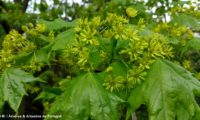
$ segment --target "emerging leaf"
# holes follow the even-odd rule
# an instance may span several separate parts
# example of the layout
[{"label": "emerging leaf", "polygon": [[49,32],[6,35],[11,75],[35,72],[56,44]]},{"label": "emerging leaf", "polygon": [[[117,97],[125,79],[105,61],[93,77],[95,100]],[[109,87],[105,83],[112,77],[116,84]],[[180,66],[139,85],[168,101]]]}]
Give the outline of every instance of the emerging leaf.
[{"label": "emerging leaf", "polygon": [[[101,80],[101,77],[95,74],[91,73],[87,73],[77,77],[76,79],[71,81],[70,85],[67,86],[67,88],[64,93],[60,96],[58,98],[52,105],[51,109],[49,114],[58,114],[63,116],[60,120],[86,120],[90,119],[95,120],[118,120],[119,116],[117,110],[117,103],[122,102],[122,100],[110,93],[106,92],[98,81],[99,80]],[[53,118],[46,118],[46,120],[50,120]]]},{"label": "emerging leaf", "polygon": [[166,60],[157,60],[151,67],[151,68],[148,73],[147,78],[144,83],[140,86],[133,90],[128,100],[131,105],[131,107],[128,112],[127,115],[127,120],[131,114],[131,112],[135,111],[140,105],[144,104],[147,106],[149,114],[149,120],[176,120],[174,119],[181,120],[199,120],[200,116],[200,108],[195,100],[195,95],[200,95],[200,82],[196,79],[187,71],[183,68],[173,63]]}]

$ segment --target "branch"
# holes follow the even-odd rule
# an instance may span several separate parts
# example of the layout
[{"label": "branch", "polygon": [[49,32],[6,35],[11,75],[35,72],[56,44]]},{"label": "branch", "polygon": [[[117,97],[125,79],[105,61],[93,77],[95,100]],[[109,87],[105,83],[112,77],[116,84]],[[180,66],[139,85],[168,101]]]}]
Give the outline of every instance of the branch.
[{"label": "branch", "polygon": [[6,20],[0,20],[0,23],[4,30],[6,34],[8,34],[10,30],[10,27]]},{"label": "branch", "polygon": [[29,0],[24,0],[23,3],[23,12],[26,12],[26,8],[27,10]]},{"label": "branch", "polygon": [[21,6],[22,11],[25,13],[28,6],[28,4],[29,0],[22,0],[24,1],[20,0],[14,0],[14,4],[15,3]]},{"label": "branch", "polygon": [[[7,33],[8,34],[10,30],[10,27],[6,20],[2,19],[0,19],[0,23],[3,28],[6,34]],[[5,10],[7,10],[6,4],[2,1],[0,1],[0,13],[4,11]]]},{"label": "branch", "polygon": [[135,112],[133,113],[132,114],[132,120],[137,120],[137,117]]},{"label": "branch", "polygon": [[[20,5],[21,1],[22,0],[14,0],[15,3],[19,3]],[[26,1],[27,0],[25,0],[25,1]]]},{"label": "branch", "polygon": [[4,2],[0,0],[0,12],[4,11],[1,9],[6,9],[7,10],[6,6]]}]

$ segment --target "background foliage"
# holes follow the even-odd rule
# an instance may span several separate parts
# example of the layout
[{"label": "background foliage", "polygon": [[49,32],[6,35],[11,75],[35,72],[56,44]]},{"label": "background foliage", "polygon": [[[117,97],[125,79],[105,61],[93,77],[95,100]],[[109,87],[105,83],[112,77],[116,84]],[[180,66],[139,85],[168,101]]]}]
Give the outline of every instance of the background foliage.
[{"label": "background foliage", "polygon": [[[189,1],[151,0],[147,1],[137,0],[84,0],[80,3],[69,3],[68,1],[54,0],[50,1],[42,0],[40,2],[25,0],[14,0],[13,2],[5,1],[0,1],[0,77],[0,114],[27,115],[31,114],[36,115],[48,114],[53,115],[61,115],[63,120],[132,120],[147,120],[199,120],[200,118],[200,53],[200,10],[198,1]],[[48,117],[43,119],[52,120],[57,118]]]}]

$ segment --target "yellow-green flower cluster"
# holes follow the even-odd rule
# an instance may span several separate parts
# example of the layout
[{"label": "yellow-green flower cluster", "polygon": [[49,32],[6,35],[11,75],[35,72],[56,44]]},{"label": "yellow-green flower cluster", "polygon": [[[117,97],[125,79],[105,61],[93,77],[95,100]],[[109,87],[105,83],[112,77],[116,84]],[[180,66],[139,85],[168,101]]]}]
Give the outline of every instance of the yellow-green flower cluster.
[{"label": "yellow-green flower cluster", "polygon": [[63,64],[65,64],[69,66],[71,72],[76,70],[79,69],[85,71],[90,71],[91,68],[90,67],[88,63],[89,55],[89,49],[85,46],[79,46],[81,45],[77,42],[72,45],[74,46],[66,46],[66,47],[63,51],[63,52],[60,56],[60,62]]},{"label": "yellow-green flower cluster", "polygon": [[65,63],[70,66],[71,69],[75,69],[79,68],[80,70],[89,71],[92,69],[89,64],[88,62],[90,50],[89,51],[90,47],[88,46],[94,46],[92,47],[98,48],[100,43],[99,42],[97,38],[97,36],[99,33],[99,28],[102,23],[101,18],[99,17],[94,17],[93,19],[89,20],[87,18],[83,19],[79,19],[78,23],[79,23],[75,28],[76,35],[76,39],[72,46],[66,46],[65,50],[64,50],[62,55],[61,53],[61,61]]},{"label": "yellow-green flower cluster", "polygon": [[49,41],[54,41],[55,37],[53,30],[52,32],[51,30],[48,34]]},{"label": "yellow-green flower cluster", "polygon": [[102,22],[104,26],[103,25],[104,29],[103,28],[102,33],[105,38],[114,39],[127,39],[127,35],[131,35],[129,34],[133,35],[132,34],[133,29],[129,27],[125,27],[126,24],[127,26],[128,20],[121,16],[117,16],[116,14],[109,13],[105,20]]},{"label": "yellow-green flower cluster", "polygon": [[137,31],[136,30],[134,31],[132,26],[128,25],[128,20],[121,16],[119,16],[115,14],[109,13],[107,17],[104,19],[99,18],[101,17],[95,17],[90,20],[89,21],[86,17],[85,19],[80,19],[78,23],[80,23],[75,27],[76,35],[76,39],[73,45],[71,46],[67,46],[62,55],[61,55],[63,60],[64,58],[69,65],[74,65],[74,64],[82,70],[86,70],[86,71],[94,69],[90,66],[88,62],[90,50],[90,48],[93,48],[98,49],[99,52],[103,63],[103,59],[108,58],[107,53],[99,48],[100,44],[99,37],[100,36],[107,39],[108,40],[119,40],[117,39],[129,40],[127,39],[134,41],[135,39],[139,39],[137,35]]},{"label": "yellow-green flower cluster", "polygon": [[33,72],[37,71],[41,71],[41,69],[44,65],[44,63],[43,63],[38,60],[36,59],[38,58],[33,58],[29,64],[26,64],[22,66],[22,69],[26,71]]},{"label": "yellow-green flower cluster", "polygon": [[[172,15],[176,15],[178,13],[184,13],[189,15],[194,16],[197,18],[200,18],[200,11],[199,13],[200,8],[199,7],[197,8],[196,9],[194,5],[192,5],[192,2],[191,4],[190,2],[189,7],[176,6],[172,8],[171,7],[171,11]],[[193,4],[198,4],[199,3],[195,3]]]},{"label": "yellow-green flower cluster", "polygon": [[[110,76],[106,79],[104,84],[102,85],[106,86],[106,89],[108,89],[112,91],[114,90],[125,89],[130,89],[134,87],[135,85],[140,84],[144,79],[146,75],[146,70],[150,68],[150,66],[154,61],[155,59],[159,57],[162,58],[168,58],[173,57],[172,48],[167,41],[165,37],[160,34],[155,33],[148,36],[137,38],[139,39],[132,39],[131,35],[128,39],[130,45],[120,51],[121,58],[123,58],[125,62],[133,66],[129,69],[126,78],[121,76],[115,76],[117,77]],[[112,69],[108,67],[107,70],[108,71],[112,71]]]},{"label": "yellow-green flower cluster", "polygon": [[147,50],[148,56],[151,57],[155,58],[156,57],[166,58],[173,57],[172,49],[173,49],[169,44],[169,43],[165,37],[160,34],[152,34],[148,37],[144,38],[147,45],[148,45]]},{"label": "yellow-green flower cluster", "polygon": [[179,39],[182,46],[185,46],[188,40],[191,40],[189,39],[193,38],[193,33],[189,28],[185,26],[181,26],[176,24],[170,25],[167,23],[161,23],[163,24],[159,24],[155,27],[154,31],[160,33],[165,33],[170,37],[174,38],[178,38]]},{"label": "yellow-green flower cluster", "polygon": [[126,80],[125,78],[121,76],[117,76],[115,77],[111,75],[108,75],[105,80],[103,84],[103,86],[105,86],[107,90],[110,90],[112,92],[115,90],[119,91],[120,90],[123,88],[128,87],[123,84],[127,81]]},{"label": "yellow-green flower cluster", "polygon": [[159,34],[152,34],[150,35],[145,37],[138,40],[132,41],[130,41],[129,46],[129,48],[123,49],[121,50],[120,54],[123,56],[129,56],[129,58],[128,60],[130,63],[133,62],[140,60],[140,58],[146,58],[144,57],[152,58],[161,57],[163,58],[168,57],[172,57],[172,48],[164,37],[165,36],[163,36]]},{"label": "yellow-green flower cluster", "polygon": [[113,75],[112,73],[112,69],[113,69],[110,65],[106,70],[106,71],[108,74],[104,81],[103,86],[105,86],[107,90],[114,91],[125,90],[129,90],[136,86],[134,85],[141,84],[142,80],[144,80],[145,75],[146,77],[146,72],[143,70],[145,70],[142,66],[140,67],[134,67],[129,70],[127,75],[126,77],[118,75]]},{"label": "yellow-green flower cluster", "polygon": [[75,28],[76,35],[76,39],[72,46],[67,46],[61,55],[61,62],[67,64],[70,68],[72,72],[73,70],[78,68],[81,70],[85,71],[89,71],[92,69],[89,64],[88,62],[90,50],[89,51],[90,47],[88,46],[94,46],[92,47],[98,48],[99,44],[100,44],[98,40],[97,39],[97,33],[98,35],[100,25],[102,24],[101,21],[100,17],[94,17],[93,19],[89,21],[87,18],[83,19],[79,19],[78,23],[79,23]]},{"label": "yellow-green flower cluster", "polygon": [[40,33],[43,33],[45,30],[45,25],[43,24],[36,24],[36,26],[35,26],[31,23],[27,24],[29,25],[23,26],[22,25],[22,30],[28,34],[33,36],[37,36],[39,32]]},{"label": "yellow-green flower cluster", "polygon": [[11,50],[6,50],[8,51],[4,50],[1,50],[0,53],[0,64],[1,62],[0,67],[0,71],[4,70],[3,69],[11,67],[13,63],[14,55],[13,55]]},{"label": "yellow-green flower cluster", "polygon": [[31,42],[27,40],[26,40],[25,36],[24,36],[20,34],[15,30],[11,30],[9,34],[7,35],[3,41],[2,46],[3,44],[3,49],[6,50],[11,50],[13,54],[21,53],[26,52],[33,51],[31,50],[35,49],[36,46]]},{"label": "yellow-green flower cluster", "polygon": [[81,19],[79,20],[79,24],[75,29],[77,33],[77,40],[79,43],[79,44],[83,46],[84,45],[92,45],[97,46],[99,45],[99,41],[97,40],[96,36],[98,32],[99,26],[101,25],[101,21],[100,17],[97,17],[93,18],[90,22],[87,18],[85,19]]},{"label": "yellow-green flower cluster", "polygon": [[199,81],[200,79],[200,72],[198,73],[196,73],[195,76]]},{"label": "yellow-green flower cluster", "polygon": [[9,34],[5,37],[2,43],[2,49],[0,51],[0,64],[1,62],[0,68],[1,70],[11,66],[14,62],[14,58],[16,55],[29,52],[35,49],[36,47],[33,43],[27,40],[26,40],[25,36],[24,36],[20,34],[15,30],[11,30]]},{"label": "yellow-green flower cluster", "polygon": [[192,71],[191,63],[192,62],[188,60],[184,60],[183,63],[182,63],[184,68],[190,71]]},{"label": "yellow-green flower cluster", "polygon": [[141,81],[144,80],[145,77],[147,73],[145,72],[146,68],[147,67],[143,66],[143,64],[138,65],[140,66],[133,66],[129,71],[128,78],[127,82],[128,80],[130,84],[131,83],[132,86],[130,87],[134,87],[134,85],[139,84],[141,84]]},{"label": "yellow-green flower cluster", "polygon": [[[22,25],[22,29],[23,29],[25,33],[23,35],[19,33],[15,30],[11,30],[9,34],[5,36],[5,37],[2,43],[2,48],[0,51],[0,70],[10,67],[14,64],[15,64],[15,58],[19,56],[20,55],[30,53],[36,50],[38,46],[34,43],[35,41],[31,39],[34,39],[38,37],[38,34],[45,32],[45,25],[41,24],[38,24],[34,26],[32,23],[27,24],[29,25],[23,26]],[[31,58],[30,62],[25,64],[21,66],[21,68],[27,71],[33,71],[31,72],[40,71],[42,66],[44,66],[44,64],[36,58],[35,54],[33,58]],[[54,33],[52,32],[53,33],[49,33],[48,37],[52,39],[54,39]],[[26,36],[31,36],[32,38],[28,39],[30,38]]]},{"label": "yellow-green flower cluster", "polygon": [[133,65],[128,72],[128,74],[126,82],[128,82],[127,88],[131,88],[138,84],[140,84],[142,80],[144,80],[146,73],[145,71],[150,68],[150,65],[154,62],[155,58],[159,58],[157,57],[164,58],[168,58],[173,57],[172,48],[167,41],[165,37],[160,34],[151,34],[151,35],[143,37],[140,38],[140,39],[132,41],[130,39],[129,47],[125,48],[120,51],[120,55],[125,58],[127,58],[127,60],[126,62],[132,65]]},{"label": "yellow-green flower cluster", "polygon": [[172,36],[179,37],[183,36],[181,37],[184,39],[191,39],[193,36],[193,32],[188,28],[184,26],[179,26],[175,25],[171,31]]},{"label": "yellow-green flower cluster", "polygon": [[[66,46],[66,48],[61,55],[61,61],[66,64],[72,67],[75,69],[79,68],[79,70],[88,71],[94,70],[90,63],[89,64],[90,54],[91,50],[99,51],[101,59],[102,65],[108,63],[109,57],[114,57],[111,55],[117,55],[126,63],[131,66],[127,72],[127,77],[121,76],[114,76],[111,74],[107,76],[103,85],[108,89],[112,91],[122,89],[128,89],[132,88],[136,85],[141,83],[144,78],[146,74],[145,70],[149,69],[150,64],[152,64],[155,58],[159,57],[162,58],[167,58],[172,57],[172,48],[167,41],[165,37],[157,33],[146,36],[140,36],[139,33],[142,29],[138,29],[132,25],[130,25],[128,20],[121,16],[115,14],[109,13],[106,18],[103,19],[99,17],[96,17],[90,20],[86,19],[80,19],[77,27],[75,27],[76,35],[76,39],[74,43],[70,46]],[[123,42],[128,43],[121,48],[115,51],[115,49],[106,51],[103,49],[110,49],[112,45],[115,41],[117,46],[119,42]],[[144,26],[144,19],[139,19],[138,26]],[[108,67],[106,70],[108,73],[113,70]]]},{"label": "yellow-green flower cluster", "polygon": [[138,22],[138,27],[142,29],[145,28],[145,23],[144,18],[140,18]]}]

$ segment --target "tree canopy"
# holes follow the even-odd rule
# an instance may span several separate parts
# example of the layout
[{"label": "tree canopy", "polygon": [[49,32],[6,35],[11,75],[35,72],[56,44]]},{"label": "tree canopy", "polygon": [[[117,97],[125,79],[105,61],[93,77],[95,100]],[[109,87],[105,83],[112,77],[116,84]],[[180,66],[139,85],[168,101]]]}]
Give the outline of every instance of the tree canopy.
[{"label": "tree canopy", "polygon": [[200,115],[200,34],[200,2],[197,0],[188,1],[176,0],[90,0],[83,0],[79,3],[60,0],[12,0],[14,1],[4,0],[0,2],[0,109],[0,119],[4,117],[11,119],[19,118],[23,119],[34,118],[49,120],[59,119],[66,120],[147,120],[200,120]]}]

